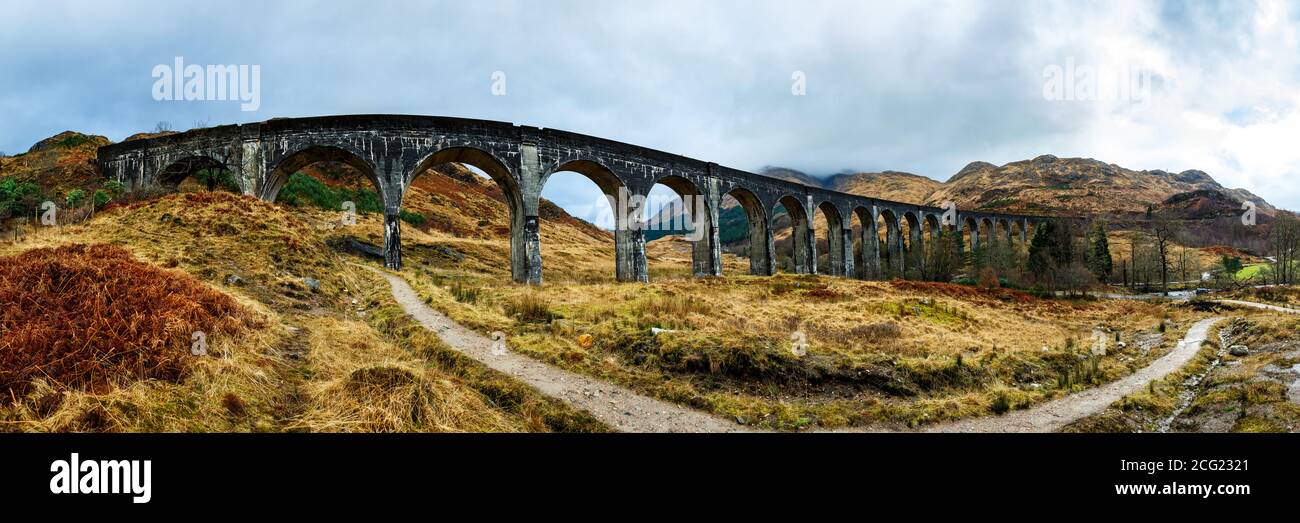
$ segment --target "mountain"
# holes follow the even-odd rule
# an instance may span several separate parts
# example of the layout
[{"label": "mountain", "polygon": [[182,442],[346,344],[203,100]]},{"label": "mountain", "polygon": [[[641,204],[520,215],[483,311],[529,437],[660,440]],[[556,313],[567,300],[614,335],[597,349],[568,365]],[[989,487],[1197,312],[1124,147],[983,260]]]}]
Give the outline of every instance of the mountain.
[{"label": "mountain", "polygon": [[[895,201],[940,206],[951,200],[963,209],[1074,216],[1103,216],[1119,224],[1143,218],[1149,209],[1157,216],[1183,220],[1209,220],[1241,216],[1244,201],[1255,202],[1260,217],[1273,217],[1278,210],[1248,190],[1225,188],[1204,171],[1192,170],[1175,173],[1160,170],[1138,171],[1086,158],[1058,158],[1049,154],[1032,159],[1008,163],[1001,166],[979,161],[970,163],[945,182],[909,173],[893,171],[844,173],[820,178],[789,168],[768,166],[761,170],[761,174],[813,186]],[[742,246],[748,240],[744,213],[733,199],[726,197],[719,215],[720,237],[731,247]],[[773,237],[781,246],[790,241],[789,219],[779,213],[773,224]],[[813,217],[816,230],[826,229],[825,217],[818,213]]]},{"label": "mountain", "polygon": [[910,173],[894,171],[885,171],[881,172],[865,172],[837,174],[825,180],[824,187],[847,193],[865,195],[888,200],[904,202],[919,202],[926,201],[928,197],[942,186],[942,182],[923,176]]},{"label": "mountain", "polygon": [[809,175],[800,171],[788,168],[771,166],[767,166],[759,170],[758,174],[770,177],[816,187],[826,187],[822,179]]},{"label": "mountain", "polygon": [[93,163],[97,148],[112,142],[103,136],[88,135],[72,131],[65,131],[35,143],[27,152],[9,156],[0,156],[0,177],[11,177],[18,182],[30,182],[40,187],[44,192],[61,197],[73,189],[91,190],[100,188],[105,181]]},{"label": "mountain", "polygon": [[[961,208],[994,211],[1081,216],[1108,215],[1143,215],[1150,207],[1156,213],[1184,219],[1204,219],[1240,213],[1244,201],[1254,202],[1260,214],[1271,217],[1277,210],[1260,197],[1246,190],[1224,187],[1204,171],[1192,170],[1175,173],[1159,170],[1137,171],[1087,158],[1059,158],[1048,154],[1033,159],[1013,162],[1000,166],[980,161],[970,163],[945,182],[910,173],[893,171],[844,173],[822,178],[784,167],[764,167],[761,174],[813,186],[889,200],[939,206],[951,200]],[[737,204],[729,198],[723,209]]]},{"label": "mountain", "polygon": [[[1230,210],[1240,214],[1242,201],[1254,201],[1261,214],[1272,215],[1276,210],[1261,198],[1243,189],[1226,189],[1204,171],[1192,170],[1174,173],[1159,170],[1137,171],[1087,158],[1058,158],[1048,154],[1036,158],[997,166],[984,162],[974,162],[966,166],[925,199],[924,203],[937,205],[950,200],[962,208],[1011,212],[1089,216],[1101,214],[1145,214],[1149,207],[1159,212],[1168,207],[1182,217],[1192,219],[1209,217]],[[1200,207],[1205,213],[1193,212]]]}]

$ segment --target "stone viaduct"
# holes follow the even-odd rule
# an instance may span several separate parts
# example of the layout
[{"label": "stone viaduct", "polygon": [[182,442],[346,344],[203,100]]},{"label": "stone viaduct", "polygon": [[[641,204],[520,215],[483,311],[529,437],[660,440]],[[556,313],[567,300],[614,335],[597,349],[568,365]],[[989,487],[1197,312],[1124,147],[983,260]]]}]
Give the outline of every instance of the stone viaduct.
[{"label": "stone viaduct", "polygon": [[[794,272],[817,273],[818,254],[812,226],[815,213],[823,212],[828,222],[829,274],[870,279],[905,272],[910,252],[918,252],[926,239],[946,230],[969,238],[958,243],[958,252],[994,242],[1026,241],[1030,229],[1048,218],[972,211],[948,213],[942,208],[884,200],[812,187],[625,143],[563,131],[473,119],[396,115],[350,115],[267,120],[259,123],[220,126],[109,145],[98,149],[98,165],[106,175],[134,189],[151,185],[175,185],[202,168],[228,168],[243,192],[272,202],[291,174],[317,161],[343,161],[372,180],[385,205],[384,265],[397,270],[402,267],[399,211],[408,186],[435,165],[452,162],[475,166],[493,179],[505,195],[511,218],[511,267],[514,281],[541,284],[542,266],[538,211],[541,190],[552,173],[569,170],[587,176],[609,197],[617,222],[615,230],[616,274],[620,281],[647,281],[643,211],[638,207],[654,185],[664,184],[689,201],[702,200],[704,212],[691,212],[692,226],[705,232],[694,241],[693,272],[698,276],[721,275],[721,248],[717,223],[723,195],[731,195],[743,206],[750,228],[750,273],[771,276],[775,268],[773,229],[778,203],[787,210],[793,224]],[[858,227],[863,241],[854,242],[853,221],[877,226]],[[885,227],[885,248],[876,238],[878,227]]]}]

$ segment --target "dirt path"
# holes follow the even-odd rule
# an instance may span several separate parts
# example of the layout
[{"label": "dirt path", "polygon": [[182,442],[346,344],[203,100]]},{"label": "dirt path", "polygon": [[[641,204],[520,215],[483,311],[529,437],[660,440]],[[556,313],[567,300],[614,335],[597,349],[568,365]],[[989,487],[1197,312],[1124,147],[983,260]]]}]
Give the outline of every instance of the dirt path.
[{"label": "dirt path", "polygon": [[1003,415],[956,421],[929,428],[925,432],[1055,432],[1071,422],[1099,412],[1112,403],[1139,390],[1153,380],[1159,379],[1179,369],[1189,362],[1200,349],[1211,327],[1223,318],[1217,317],[1199,321],[1190,328],[1187,334],[1173,351],[1131,375],[1106,385],[1080,392],[1022,411],[1016,411]]},{"label": "dirt path", "polygon": [[[588,412],[611,427],[624,432],[752,432],[751,428],[702,412],[641,395],[623,387],[561,369],[517,353],[493,354],[491,339],[458,324],[426,305],[403,278],[370,268],[390,283],[393,296],[406,313],[436,334],[452,348],[494,369],[507,374],[549,395]],[[1173,351],[1133,374],[1104,386],[1077,393],[1025,410],[1002,415],[955,421],[926,428],[924,432],[1054,432],[1069,423],[1100,411],[1113,402],[1180,368],[1191,360],[1199,350],[1211,327],[1223,318],[1216,317],[1197,322]],[[857,427],[837,430],[833,432],[882,432],[880,427]]]},{"label": "dirt path", "polygon": [[628,389],[554,367],[523,355],[508,351],[501,355],[493,354],[491,339],[459,325],[426,305],[403,279],[371,268],[390,283],[393,296],[406,313],[433,332],[452,348],[496,370],[509,375],[549,395],[585,411],[612,428],[626,432],[749,432],[747,428],[730,421],[698,411],[640,395]]},{"label": "dirt path", "polygon": [[1254,302],[1226,299],[1215,300],[1216,302],[1240,306],[1248,307],[1292,314],[1300,314],[1300,309],[1291,309],[1279,306]]}]

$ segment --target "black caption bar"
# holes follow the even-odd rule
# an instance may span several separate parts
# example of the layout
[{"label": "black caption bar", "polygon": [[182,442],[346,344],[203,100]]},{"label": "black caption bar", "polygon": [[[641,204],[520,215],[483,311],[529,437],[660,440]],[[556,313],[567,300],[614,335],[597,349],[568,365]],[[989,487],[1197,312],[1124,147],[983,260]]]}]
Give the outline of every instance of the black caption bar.
[{"label": "black caption bar", "polygon": [[1300,463],[1290,435],[966,435],[944,434],[568,435],[109,434],[0,434],[0,498],[6,507],[83,508],[129,512],[195,511],[207,514],[265,507],[274,511],[303,512],[416,503],[422,511],[478,507],[500,509],[585,504],[594,500],[635,503],[638,513],[673,515],[674,503],[703,499],[721,513],[794,509],[815,511],[864,504],[946,510],[998,510],[1020,502],[1060,504],[1073,512],[1103,511],[1117,504],[1197,511],[1209,506],[1249,507],[1290,500],[1294,493],[1291,478]]}]

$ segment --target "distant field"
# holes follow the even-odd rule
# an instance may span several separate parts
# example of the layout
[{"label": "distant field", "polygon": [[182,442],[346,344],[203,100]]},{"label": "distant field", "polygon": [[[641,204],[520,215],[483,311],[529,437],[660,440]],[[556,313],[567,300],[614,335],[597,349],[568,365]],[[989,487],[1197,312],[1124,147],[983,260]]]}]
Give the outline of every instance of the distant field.
[{"label": "distant field", "polygon": [[1235,274],[1235,279],[1240,280],[1247,280],[1259,276],[1260,272],[1265,268],[1264,264],[1247,265]]},{"label": "distant field", "polygon": [[[536,289],[512,284],[504,272],[475,269],[504,266],[505,245],[433,232],[410,235],[407,278],[429,305],[479,332],[506,332],[509,348],[566,369],[619,383],[647,395],[710,411],[741,423],[779,429],[876,425],[908,427],[1024,407],[1124,376],[1169,350],[1189,324],[1205,315],[1176,305],[1140,302],[1043,300],[1009,290],[983,290],[961,285],[913,282],[868,282],[841,278],[786,274],[769,277],[744,276],[744,260],[727,256],[725,278],[690,278],[690,254],[684,242],[668,239],[649,243],[650,285],[613,283],[612,240],[602,239],[563,244],[543,235],[545,283]],[[439,253],[449,249],[473,256],[453,263]],[[1108,344],[1106,355],[1091,355],[1098,335]],[[805,341],[805,356],[793,350]]]}]

